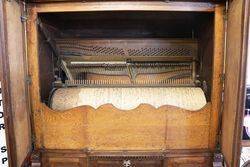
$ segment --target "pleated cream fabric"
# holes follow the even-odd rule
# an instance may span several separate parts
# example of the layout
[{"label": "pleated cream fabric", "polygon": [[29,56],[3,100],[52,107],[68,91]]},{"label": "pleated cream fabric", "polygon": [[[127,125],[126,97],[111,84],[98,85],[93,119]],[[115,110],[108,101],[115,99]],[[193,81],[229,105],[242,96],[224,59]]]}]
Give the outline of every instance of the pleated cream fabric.
[{"label": "pleated cream fabric", "polygon": [[109,103],[113,105],[117,108],[123,110],[129,110],[133,109],[137,107],[143,103],[149,104],[157,108],[164,105],[170,105],[175,106],[189,110],[198,110],[202,108],[206,103],[206,99],[204,93],[201,88],[185,87],[174,87],[170,88],[61,88],[55,91],[51,101],[51,105],[52,109],[57,110],[64,110],[84,105],[89,105],[96,108]]}]

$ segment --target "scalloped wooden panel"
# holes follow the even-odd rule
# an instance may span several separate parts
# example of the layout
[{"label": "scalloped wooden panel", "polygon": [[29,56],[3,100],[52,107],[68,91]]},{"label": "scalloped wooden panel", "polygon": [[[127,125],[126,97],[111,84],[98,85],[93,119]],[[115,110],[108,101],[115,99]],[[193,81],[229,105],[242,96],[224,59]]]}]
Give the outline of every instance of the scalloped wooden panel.
[{"label": "scalloped wooden panel", "polygon": [[190,111],[172,106],[164,106],[157,108],[147,104],[142,104],[133,110],[125,111],[121,111],[110,104],[103,105],[96,109],[95,109],[90,106],[84,106],[64,111],[53,111],[45,105],[41,105],[41,110],[35,114],[35,128],[37,140],[36,144],[38,148],[44,147],[47,149],[82,149],[87,148],[91,150],[154,150],[177,149],[195,149],[208,148],[210,112],[211,105],[209,102],[205,107],[198,111]]}]

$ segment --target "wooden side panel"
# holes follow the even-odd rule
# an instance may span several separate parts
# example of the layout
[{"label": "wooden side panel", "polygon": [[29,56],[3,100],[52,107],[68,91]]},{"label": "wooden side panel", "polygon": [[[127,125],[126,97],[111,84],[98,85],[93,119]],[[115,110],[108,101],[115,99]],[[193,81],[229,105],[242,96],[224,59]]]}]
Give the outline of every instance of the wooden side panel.
[{"label": "wooden side panel", "polygon": [[[37,118],[40,114],[39,109],[40,105],[40,90],[39,71],[38,46],[38,27],[36,22],[37,17],[37,13],[35,12],[35,8],[31,8],[28,10],[29,18],[27,22],[28,45],[28,64],[29,64],[28,68],[29,74],[31,77],[32,81],[30,85],[29,86],[31,101],[32,119],[33,117],[32,124],[37,123],[38,125],[42,125],[41,124]],[[41,127],[35,126],[34,129],[34,134],[36,139],[36,143],[34,144],[40,143],[42,138],[41,133],[40,131]]]},{"label": "wooden side panel", "polygon": [[20,166],[27,155],[31,148],[31,138],[28,105],[28,101],[26,85],[25,80],[26,74],[25,65],[25,59],[24,42],[25,44],[23,33],[23,26],[20,18],[22,11],[21,2],[20,4],[15,1],[6,1],[5,6],[6,15],[7,39],[6,37],[7,43],[7,51],[9,64],[10,90],[10,94],[11,98],[10,101],[12,109],[14,129],[14,132],[16,148],[17,166]]},{"label": "wooden side panel", "polygon": [[10,76],[5,74],[9,74],[9,67],[7,51],[7,44],[6,39],[7,35],[6,34],[5,13],[5,7],[4,5],[5,1],[0,1],[0,69],[0,74],[2,90],[3,101],[4,105],[3,104],[4,114],[5,127],[6,135],[6,139],[8,150],[8,154],[9,166],[16,166],[16,159],[15,148],[16,150],[15,143],[14,132],[12,114],[11,110],[10,95],[10,91],[9,93],[10,87]]},{"label": "wooden side panel", "polygon": [[52,51],[49,45],[50,44],[46,42],[46,40],[43,35],[39,34],[39,45],[40,43],[39,50],[39,54],[42,56],[39,56],[39,65],[40,77],[40,85],[41,89],[40,94],[42,102],[46,103],[47,104],[48,102],[49,94],[53,87],[52,83],[54,80],[54,73],[53,69],[54,65]]},{"label": "wooden side panel", "polygon": [[211,101],[211,95],[212,75],[212,71],[211,73],[213,66],[212,67],[213,61],[213,51],[214,43],[213,45],[214,39],[213,41],[214,25],[214,17],[212,16],[211,15],[208,19],[204,20],[199,28],[198,35],[198,55],[202,64],[199,68],[198,71],[200,68],[200,75],[201,81],[206,81],[207,85],[207,89],[206,96],[208,101]]},{"label": "wooden side panel", "polygon": [[214,24],[214,40],[213,59],[212,64],[213,62],[212,71],[212,89],[211,96],[212,110],[210,122],[210,137],[209,146],[211,150],[215,150],[216,145],[218,140],[217,136],[218,132],[219,118],[219,114],[221,110],[222,98],[222,86],[223,84],[221,78],[223,71],[223,61],[224,41],[224,23],[223,16],[224,6],[222,5],[218,5],[215,7]]},{"label": "wooden side panel", "polygon": [[244,22],[245,18],[245,8],[249,7],[249,3],[247,6],[247,1],[241,0],[236,0],[229,3],[228,24],[227,34],[226,57],[226,74],[225,81],[224,104],[223,116],[222,129],[222,151],[225,157],[226,163],[231,167],[238,166],[237,161],[239,158],[239,152],[241,133],[241,128],[239,128],[241,123],[241,119],[244,108],[244,99],[245,85],[244,81],[246,68],[246,55],[244,45],[244,38],[248,37],[244,34],[245,24]]},{"label": "wooden side panel", "polygon": [[159,108],[155,108],[151,105],[143,104],[133,110],[125,111],[121,111],[110,104],[106,104],[96,109],[95,109],[90,106],[84,106],[64,111],[54,111],[43,105],[36,117],[35,127],[37,134],[37,139],[36,144],[38,148],[44,147],[48,149],[72,149],[87,148],[95,150],[151,150],[174,149],[207,149],[209,140],[209,126],[210,120],[211,104],[207,104],[205,107],[198,111],[190,111],[171,106],[163,106]]}]

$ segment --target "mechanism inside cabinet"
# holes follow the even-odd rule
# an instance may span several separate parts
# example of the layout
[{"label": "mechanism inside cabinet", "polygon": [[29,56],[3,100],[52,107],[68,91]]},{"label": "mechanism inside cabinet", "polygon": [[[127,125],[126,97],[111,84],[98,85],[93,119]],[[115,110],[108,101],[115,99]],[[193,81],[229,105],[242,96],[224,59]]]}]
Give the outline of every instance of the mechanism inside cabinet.
[{"label": "mechanism inside cabinet", "polygon": [[41,97],[42,101],[46,103],[50,103],[55,90],[62,88],[102,88],[140,88],[145,87],[154,88],[200,88],[209,102],[211,88],[213,43],[212,37],[213,31],[213,14],[209,13],[181,12],[151,12],[135,11],[131,12],[125,11],[120,12],[110,11],[104,12],[80,12],[58,13],[45,13],[39,14],[39,53]]}]

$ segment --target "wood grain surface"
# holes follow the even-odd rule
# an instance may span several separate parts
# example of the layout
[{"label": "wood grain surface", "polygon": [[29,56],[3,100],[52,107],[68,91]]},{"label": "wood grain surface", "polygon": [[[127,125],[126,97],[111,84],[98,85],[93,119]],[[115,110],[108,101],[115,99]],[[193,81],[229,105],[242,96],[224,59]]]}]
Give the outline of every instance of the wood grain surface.
[{"label": "wood grain surface", "polygon": [[55,149],[80,149],[87,148],[93,150],[150,150],[173,149],[189,149],[208,148],[209,130],[209,121],[211,109],[211,104],[209,103],[203,108],[196,112],[186,110],[171,106],[163,106],[157,109],[152,106],[144,104],[141,105],[135,109],[123,112],[111,105],[112,104],[103,105],[97,109],[95,109],[89,106],[84,106],[60,112],[52,110],[45,105],[42,105],[39,114],[35,115],[37,122],[35,123],[37,136],[37,140],[36,144],[38,148]]},{"label": "wood grain surface", "polygon": [[[38,49],[37,28],[36,21],[38,13],[43,12],[83,11],[114,10],[115,4],[109,3],[110,6],[103,4],[96,8],[95,3],[87,5],[89,3],[79,4],[59,3],[57,4],[40,4],[30,8],[28,25],[29,41],[29,73],[32,79],[30,87],[33,116],[33,123],[35,127],[36,145],[37,148],[56,149],[80,149],[87,148],[99,150],[133,150],[140,149],[144,150],[161,149],[185,149],[208,148],[214,149],[215,145],[218,121],[218,113],[220,109],[220,83],[221,67],[216,63],[221,64],[223,54],[221,52],[222,43],[221,38],[221,34],[217,34],[215,44],[213,74],[212,78],[213,82],[212,93],[212,102],[207,104],[204,108],[196,112],[194,112],[171,106],[164,106],[157,109],[149,105],[142,105],[133,110],[126,112],[121,112],[111,105],[104,105],[96,109],[88,106],[84,106],[61,112],[57,112],[50,109],[45,104],[41,103],[40,96],[38,56],[37,47]],[[130,3],[124,6],[120,6],[115,10],[123,10],[130,5],[130,10],[181,11],[190,11],[213,12],[215,7],[209,5],[209,10],[204,9],[199,3],[193,4],[193,8],[189,8],[190,3],[185,3],[180,6],[170,6],[177,4],[157,4],[149,5],[148,3],[137,6],[138,1],[132,7]],[[215,33],[222,33],[220,25],[217,26]],[[220,23],[221,13],[217,12],[216,17]]]}]

